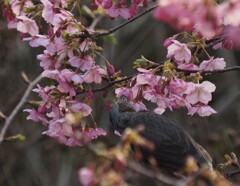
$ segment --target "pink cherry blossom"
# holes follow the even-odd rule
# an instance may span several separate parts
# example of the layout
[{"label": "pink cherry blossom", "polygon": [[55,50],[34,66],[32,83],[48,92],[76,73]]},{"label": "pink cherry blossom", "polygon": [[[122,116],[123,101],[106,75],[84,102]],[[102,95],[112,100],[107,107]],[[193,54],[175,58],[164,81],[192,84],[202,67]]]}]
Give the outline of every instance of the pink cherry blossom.
[{"label": "pink cherry blossom", "polygon": [[72,127],[73,126],[65,124],[65,118],[61,118],[61,119],[54,121],[52,121],[49,123],[48,130],[42,133],[47,135],[49,135],[48,136],[56,138],[59,142],[70,146],[69,141],[68,143],[69,139],[73,136],[73,132]]},{"label": "pink cherry blossom", "polygon": [[225,63],[224,58],[216,58],[212,57],[208,60],[205,60],[200,64],[199,69],[202,70],[220,70],[225,68],[226,66],[226,61]]},{"label": "pink cherry blossom", "polygon": [[46,0],[41,0],[41,1],[44,6],[42,13],[42,16],[46,22],[51,24],[55,27],[54,30],[55,33],[60,26],[62,22],[72,15],[70,12],[66,13],[66,12],[62,10],[56,11],[56,9],[54,9],[54,6],[50,1]]},{"label": "pink cherry blossom", "polygon": [[76,94],[76,93],[72,86],[70,85],[72,80],[72,77],[75,73],[67,69],[63,69],[62,71],[54,70],[45,70],[42,74],[43,77],[46,77],[57,80],[59,84],[58,85],[58,90],[64,93],[69,93],[70,96],[75,96]]},{"label": "pink cherry blossom", "polygon": [[195,115],[193,114],[198,113],[198,115],[204,117],[209,116],[216,113],[216,111],[214,109],[207,105],[203,105],[205,106],[197,106],[193,107],[190,109],[189,110],[188,114],[191,115]]},{"label": "pink cherry blossom", "polygon": [[19,21],[17,26],[17,30],[23,33],[27,33],[31,35],[31,36],[35,36],[39,33],[39,29],[35,21],[36,20],[29,19],[28,17],[24,16],[17,16],[17,19],[21,20]]},{"label": "pink cherry blossom", "polygon": [[188,83],[188,87],[186,91],[185,90],[186,98],[186,99],[189,103],[194,104],[198,103],[199,102],[206,104],[212,99],[212,95],[211,93],[215,91],[216,88],[214,84],[208,81],[205,81],[200,84],[191,83]]},{"label": "pink cherry blossom", "polygon": [[172,80],[171,80],[168,87],[169,91],[173,94],[181,95],[186,91],[187,87],[188,86],[186,82],[180,79],[176,79],[176,78]]},{"label": "pink cherry blossom", "polygon": [[94,60],[89,56],[79,57],[73,56],[70,60],[69,58],[69,63],[74,67],[76,67],[82,70],[82,71],[89,70],[92,66],[94,62]]},{"label": "pink cherry blossom", "polygon": [[48,122],[48,121],[44,116],[44,115],[40,113],[33,109],[26,109],[22,111],[27,112],[29,113],[29,117],[28,115],[27,120],[32,120],[36,122],[40,121],[44,124],[47,124]]},{"label": "pink cherry blossom", "polygon": [[49,100],[50,97],[48,93],[53,90],[57,88],[54,86],[49,86],[41,87],[38,83],[37,88],[33,89],[33,93],[34,92],[38,93],[40,97],[41,97],[44,102]]},{"label": "pink cherry blossom", "polygon": [[72,102],[70,109],[74,112],[78,112],[83,116],[85,117],[86,116],[90,115],[92,111],[91,107],[88,105],[84,103],[78,102],[74,102],[73,104]]},{"label": "pink cherry blossom", "polygon": [[182,107],[186,107],[188,110],[192,107],[191,105],[182,95],[172,94],[171,93],[169,100],[169,105],[171,106],[167,106],[171,109],[169,110],[178,109]]},{"label": "pink cherry blossom", "polygon": [[189,63],[191,59],[192,55],[191,57],[191,52],[185,43],[180,43],[179,41],[175,40],[171,41],[173,42],[172,44],[168,46],[167,50],[168,50],[167,58],[173,58],[178,64],[185,63],[183,62],[188,63]]},{"label": "pink cherry blossom", "polygon": [[170,46],[172,43],[173,45],[173,40],[175,40],[178,35],[178,34],[175,35],[169,38],[165,39],[164,44],[165,49],[166,48]]},{"label": "pink cherry blossom", "polygon": [[74,83],[74,84],[78,85],[76,84],[82,84],[84,81],[83,75],[78,74],[74,74],[71,78],[71,79]]},{"label": "pink cherry blossom", "polygon": [[133,98],[133,94],[131,89],[129,88],[124,87],[120,87],[120,88],[115,89],[115,93],[117,97],[121,97],[124,96],[128,98],[128,100],[132,100]]},{"label": "pink cherry blossom", "polygon": [[141,111],[147,110],[146,105],[145,107],[144,103],[140,102],[136,102],[130,101],[129,104],[133,107],[136,112]]},{"label": "pink cherry blossom", "polygon": [[102,76],[108,75],[107,74],[106,70],[103,69],[96,65],[96,66],[93,67],[87,71],[84,75],[84,80],[86,83],[90,83],[94,82],[98,84],[102,81]]},{"label": "pink cherry blossom", "polygon": [[184,64],[180,64],[176,67],[179,69],[188,70],[199,70],[199,67],[193,63],[187,63],[189,64],[182,63]]},{"label": "pink cherry blossom", "polygon": [[24,10],[25,7],[31,6],[33,5],[31,1],[27,0],[22,1],[16,0],[10,0],[11,8],[13,12],[16,16],[25,15]]},{"label": "pink cherry blossom", "polygon": [[40,66],[43,67],[44,70],[56,69],[58,67],[59,63],[56,63],[56,61],[54,65],[54,59],[53,61],[54,57],[46,50],[45,49],[43,54],[41,54],[37,55],[37,59],[40,60]]},{"label": "pink cherry blossom", "polygon": [[156,75],[155,77],[151,71],[140,68],[136,69],[140,72],[143,72],[139,74],[138,74],[136,78],[136,81],[137,85],[155,85],[157,83],[156,80]]}]

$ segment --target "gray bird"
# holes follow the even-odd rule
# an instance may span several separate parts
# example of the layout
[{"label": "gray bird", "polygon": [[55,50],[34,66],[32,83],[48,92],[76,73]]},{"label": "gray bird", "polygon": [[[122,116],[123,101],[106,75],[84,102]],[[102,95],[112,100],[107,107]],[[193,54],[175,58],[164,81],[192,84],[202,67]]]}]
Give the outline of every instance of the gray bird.
[{"label": "gray bird", "polygon": [[142,136],[152,142],[155,146],[155,150],[151,152],[146,149],[142,149],[143,159],[144,162],[147,162],[150,156],[154,157],[156,160],[160,169],[167,171],[165,172],[173,173],[181,169],[185,165],[187,156],[193,156],[199,166],[205,165],[212,169],[212,160],[210,156],[205,149],[196,142],[184,129],[184,128],[175,121],[150,111],[146,111],[136,112],[130,104],[125,101],[119,101],[112,105],[109,114],[110,120],[114,127],[121,135],[127,127],[131,128],[136,129],[139,124],[144,125],[144,130],[139,134]]}]

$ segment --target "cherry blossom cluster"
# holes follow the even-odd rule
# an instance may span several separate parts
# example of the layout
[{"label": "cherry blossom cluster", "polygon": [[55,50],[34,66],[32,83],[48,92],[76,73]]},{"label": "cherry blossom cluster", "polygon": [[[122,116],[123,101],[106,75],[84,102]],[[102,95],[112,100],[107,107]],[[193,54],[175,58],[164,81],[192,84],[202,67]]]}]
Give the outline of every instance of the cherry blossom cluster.
[{"label": "cherry blossom cluster", "polygon": [[[4,15],[8,21],[8,27],[17,29],[22,35],[22,39],[29,42],[31,47],[44,47],[44,52],[36,57],[40,61],[40,65],[43,69],[42,76],[51,80],[53,85],[42,87],[40,85],[33,91],[39,94],[41,101],[37,109],[26,109],[25,111],[29,113],[28,119],[38,122],[39,121],[48,127],[48,130],[42,133],[56,138],[60,142],[70,146],[81,145],[95,138],[100,135],[105,135],[106,133],[103,129],[97,128],[95,121],[89,122],[94,119],[91,114],[92,110],[90,106],[92,98],[91,85],[100,84],[103,77],[107,77],[107,69],[100,66],[95,60],[95,51],[96,44],[92,38],[88,37],[93,31],[88,29],[75,19],[72,13],[64,9],[68,5],[68,1],[56,1],[42,0],[40,4],[34,4],[28,0],[24,1],[12,0],[8,4],[4,6]],[[36,23],[36,19],[43,19],[48,24],[47,33]],[[79,91],[82,95],[76,95]],[[93,127],[88,123],[93,123]]]},{"label": "cherry blossom cluster", "polygon": [[[100,135],[106,135],[105,131],[97,127],[92,115],[91,102],[94,95],[92,91],[97,84],[102,84],[103,78],[114,85],[111,81],[122,79],[109,62],[104,59],[105,65],[99,63],[96,56],[100,51],[96,43],[97,32],[84,26],[74,16],[67,8],[71,5],[71,1],[63,0],[41,0],[37,3],[27,0],[11,0],[3,5],[3,14],[8,22],[8,27],[16,29],[22,34],[21,38],[29,43],[30,47],[44,47],[43,53],[37,56],[43,69],[42,76],[46,78],[51,82],[46,86],[39,86],[33,91],[39,94],[41,101],[36,109],[25,109],[29,114],[28,118],[36,122],[41,121],[49,129],[43,133],[55,138],[60,142],[70,146],[81,145]],[[167,49],[166,61],[164,65],[155,68],[143,67],[138,67],[138,73],[126,86],[115,89],[117,97],[124,96],[129,99],[137,111],[147,109],[142,101],[146,100],[157,105],[155,112],[161,114],[168,108],[171,110],[186,107],[190,115],[197,114],[201,116],[208,116],[216,112],[208,104],[216,87],[210,81],[202,81],[201,75],[197,73],[184,74],[175,69],[203,71],[202,70],[220,70],[225,68],[226,64],[223,58],[216,58],[206,53],[207,40],[223,33],[222,25],[238,28],[238,19],[231,23],[232,14],[229,9],[237,11],[239,6],[238,1],[228,1],[217,6],[209,1],[178,1],[170,0],[168,1],[159,1],[159,5],[155,12],[155,16],[160,19],[176,25],[180,29],[195,31],[192,35],[188,34],[185,43],[177,41],[179,34],[167,39],[163,44]],[[109,0],[94,0],[92,5],[95,9],[101,7],[113,18],[119,16],[128,19],[134,15],[140,6],[148,6],[148,0],[117,1]],[[200,62],[198,55],[202,50],[208,58]],[[223,11],[225,16],[223,20]]]},{"label": "cherry blossom cluster", "polygon": [[131,2],[129,2],[126,0],[116,0],[118,1],[112,0],[93,0],[92,6],[96,9],[100,6],[111,18],[114,18],[120,16],[126,19],[132,18],[138,11],[139,9],[139,7],[147,7],[148,5],[148,1],[150,0],[131,0]]},{"label": "cherry blossom cluster", "polygon": [[[157,107],[153,111],[161,115],[168,107],[171,110],[186,107],[189,115],[197,114],[201,116],[208,116],[217,112],[207,104],[212,100],[212,92],[214,92],[216,88],[214,84],[208,81],[203,81],[201,84],[202,77],[199,72],[203,70],[211,71],[224,69],[226,67],[226,63],[223,58],[216,58],[212,56],[209,56],[205,49],[201,48],[206,52],[208,59],[200,61],[197,56],[195,48],[199,45],[203,47],[204,43],[198,41],[190,41],[187,43],[182,43],[175,39],[178,35],[172,37],[165,40],[164,45],[167,49],[167,59],[163,66],[147,69],[139,68],[137,69],[139,74],[135,76],[127,86],[118,88],[115,91],[117,97],[125,96],[130,100],[136,111],[142,110],[146,110],[146,106],[141,101],[146,100],[156,104]],[[187,75],[181,72],[181,70],[193,70],[197,73],[191,73]],[[194,50],[194,53],[190,50]]]},{"label": "cherry blossom cluster", "polygon": [[217,36],[221,35],[225,35],[226,39],[226,45],[230,46],[232,41],[237,48],[240,45],[240,41],[238,35],[240,32],[240,17],[239,13],[240,9],[240,1],[236,0],[231,0],[223,1],[219,4],[212,0],[198,0],[194,1],[188,0],[159,0],[159,5],[154,14],[156,18],[162,21],[166,22],[171,25],[175,28],[180,30],[184,30],[194,32],[202,36],[207,39],[211,39]]}]

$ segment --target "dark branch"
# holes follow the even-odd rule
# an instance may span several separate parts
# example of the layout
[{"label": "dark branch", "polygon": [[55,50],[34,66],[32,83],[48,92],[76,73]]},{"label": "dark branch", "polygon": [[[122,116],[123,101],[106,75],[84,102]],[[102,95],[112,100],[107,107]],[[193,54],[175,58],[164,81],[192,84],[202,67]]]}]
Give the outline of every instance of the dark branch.
[{"label": "dark branch", "polygon": [[230,178],[237,174],[240,174],[240,169],[236,169],[238,170],[235,170],[226,174],[226,177],[229,178]]},{"label": "dark branch", "polygon": [[120,29],[126,25],[132,22],[146,14],[154,10],[158,5],[154,5],[154,6],[148,9],[147,9],[135,17],[134,17],[119,25],[106,31],[106,32],[95,33],[94,36],[95,38],[105,36],[113,33]]},{"label": "dark branch", "polygon": [[103,91],[109,88],[118,83],[124,82],[127,81],[133,77],[137,75],[138,74],[135,74],[128,76],[122,79],[110,82],[109,84],[104,87],[97,89],[92,90],[92,92],[96,92]]},{"label": "dark branch", "polygon": [[220,36],[216,38],[206,41],[206,46],[207,44],[206,48],[208,48],[212,47],[217,44],[224,41],[225,39],[224,35],[223,35],[221,36]]},{"label": "dark branch", "polygon": [[236,71],[240,70],[240,66],[232,66],[234,67],[229,67],[224,69],[218,70],[192,70],[178,69],[179,68],[175,69],[179,72],[192,73],[199,73],[205,75],[207,75],[219,73],[223,73],[232,71]]},{"label": "dark branch", "polygon": [[[229,72],[234,71],[240,71],[240,66],[232,66],[234,67],[229,67],[224,69],[218,70],[193,70],[177,69],[179,68],[175,69],[179,72],[190,73],[199,73],[203,75],[209,75],[213,74]],[[92,92],[99,92],[104,91],[113,86],[116,84],[127,81],[136,76],[139,73],[135,74],[134,74],[126,77],[122,79],[110,82],[105,86],[97,89],[93,89]],[[86,91],[82,90],[84,91],[82,91],[77,94],[82,94],[86,92]],[[155,67],[158,68],[159,68],[159,66]]]}]

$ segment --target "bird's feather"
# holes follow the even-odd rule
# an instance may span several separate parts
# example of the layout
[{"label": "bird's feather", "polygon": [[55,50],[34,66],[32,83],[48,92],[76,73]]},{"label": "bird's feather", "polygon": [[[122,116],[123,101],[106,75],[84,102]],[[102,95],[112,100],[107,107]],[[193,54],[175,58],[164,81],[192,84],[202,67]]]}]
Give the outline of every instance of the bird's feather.
[{"label": "bird's feather", "polygon": [[144,126],[144,130],[139,134],[141,135],[150,141],[154,143],[155,147],[155,151],[151,152],[146,149],[142,149],[143,157],[144,161],[147,161],[150,156],[153,156],[157,161],[160,168],[168,169],[172,171],[176,171],[183,167],[188,156],[193,156],[196,160],[199,165],[206,164],[211,165],[211,159],[207,151],[196,142],[192,138],[184,129],[182,126],[175,121],[165,117],[149,111],[141,112],[134,112],[133,108],[127,103],[123,103],[119,104],[118,103],[113,105],[110,111],[110,119],[116,130],[118,130],[121,134],[127,127],[132,128],[137,128],[137,126],[142,125]]}]

